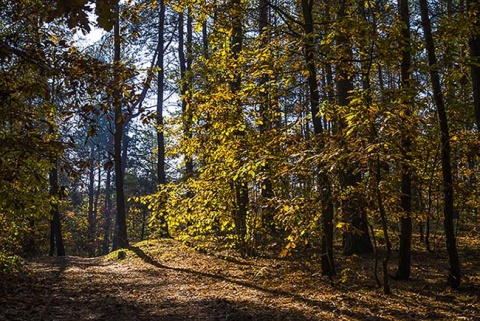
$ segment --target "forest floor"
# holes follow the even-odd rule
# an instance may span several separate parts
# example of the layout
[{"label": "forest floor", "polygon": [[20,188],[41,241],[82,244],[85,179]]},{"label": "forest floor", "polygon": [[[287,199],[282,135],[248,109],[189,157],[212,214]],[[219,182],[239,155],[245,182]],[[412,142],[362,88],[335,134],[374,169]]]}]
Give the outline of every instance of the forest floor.
[{"label": "forest floor", "polygon": [[[242,259],[230,252],[215,255],[197,251],[174,240],[142,241],[124,252],[126,258],[118,259],[118,252],[99,258],[63,257],[43,257],[28,262],[20,273],[1,277],[0,292],[0,320],[163,320],[167,321],[182,320],[480,320],[480,241],[472,240],[475,250],[460,247],[464,274],[464,281],[460,289],[453,291],[448,289],[445,282],[445,253],[413,252],[412,280],[407,282],[391,280],[392,295],[385,295],[375,284],[373,276],[373,256],[353,257],[341,260],[344,264],[338,267],[339,275],[331,280],[320,275],[318,263],[313,261],[264,258]],[[391,263],[392,275],[397,261],[394,257]]]}]

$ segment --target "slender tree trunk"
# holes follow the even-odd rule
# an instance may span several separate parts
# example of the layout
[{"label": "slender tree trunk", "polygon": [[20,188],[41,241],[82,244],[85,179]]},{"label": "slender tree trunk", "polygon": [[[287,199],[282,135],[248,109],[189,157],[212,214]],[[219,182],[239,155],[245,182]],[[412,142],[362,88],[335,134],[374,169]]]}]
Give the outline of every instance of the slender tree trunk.
[{"label": "slender tree trunk", "polygon": [[[270,199],[274,197],[272,180],[269,177],[269,165],[267,160],[264,166],[262,166],[262,171],[266,177],[262,182],[261,195],[265,204],[262,208],[262,224],[273,234],[277,233],[275,226],[273,209],[270,205]],[[271,109],[272,109],[271,96],[268,86],[271,77],[266,73],[260,78],[260,85],[264,90],[260,95],[261,99],[259,111],[262,123],[259,126],[260,135],[264,135],[272,126]],[[270,33],[268,29],[269,23],[269,6],[267,0],[259,0],[259,35],[261,39],[263,48],[267,47],[270,40]]]},{"label": "slender tree trunk", "polygon": [[[160,0],[160,7],[158,23],[158,53],[157,66],[158,70],[157,75],[157,103],[156,107],[157,115],[157,147],[158,145],[157,154],[157,182],[160,189],[166,184],[165,159],[164,119],[163,114],[164,87],[165,77],[164,67],[165,41],[164,36],[165,14],[165,4],[164,0]],[[160,230],[159,234],[162,236],[169,237],[168,224],[165,215],[163,214],[159,216]],[[143,233],[143,225],[142,227],[142,235]]]},{"label": "slender tree trunk", "polygon": [[109,253],[110,239],[110,235],[112,219],[111,212],[112,214],[112,210],[111,187],[111,168],[107,168],[107,173],[105,185],[105,205],[104,218],[105,220],[104,233],[102,250],[102,254],[105,255]]},{"label": "slender tree trunk", "polygon": [[480,133],[480,3],[475,0],[468,0],[467,2],[468,8],[473,19],[475,28],[469,40],[469,44],[471,64],[471,73],[473,94],[475,119],[477,128],[477,132]]},{"label": "slender tree trunk", "polygon": [[382,263],[383,284],[383,288],[384,294],[390,294],[391,292],[389,284],[388,268],[388,264],[390,259],[391,253],[391,244],[388,231],[388,227],[387,216],[382,197],[380,189],[381,175],[381,163],[380,158],[381,157],[377,156],[376,167],[376,186],[375,184],[378,206],[379,210],[382,224],[382,232],[383,230],[386,246],[386,253]]},{"label": "slender tree trunk", "polygon": [[[184,18],[184,14],[182,11],[179,15],[179,37],[178,50],[180,65],[180,71],[181,81],[180,88],[182,111],[184,133],[185,139],[191,139],[192,135],[191,131],[192,119],[191,107],[189,103],[191,94],[188,90],[191,84],[192,47],[193,35],[193,24],[191,15],[187,14],[187,38],[185,43]],[[186,157],[185,166],[185,172],[184,179],[187,180],[193,177],[193,170],[194,172],[192,156],[188,153],[184,156]]]},{"label": "slender tree trunk", "polygon": [[[321,117],[319,116],[320,106],[320,96],[317,79],[317,73],[315,61],[315,36],[313,24],[313,0],[302,0],[302,11],[304,20],[303,29],[305,34],[304,41],[304,57],[308,72],[307,77],[307,81],[309,89],[309,100],[311,116],[313,121],[313,125],[314,133],[320,145],[320,150],[323,146],[323,142],[320,142],[323,138],[319,137],[323,132]],[[331,276],[336,273],[335,269],[333,251],[333,223],[334,209],[331,197],[330,181],[327,175],[325,175],[321,169],[318,177],[319,183],[319,188],[322,205],[322,213],[321,220],[323,232],[321,242],[321,264],[322,274]]]},{"label": "slender tree trunk", "polygon": [[[51,235],[53,235],[52,239],[56,248],[57,256],[64,256],[65,252],[62,234],[60,216],[57,202],[51,203],[51,210],[50,212],[52,217],[51,226]],[[56,163],[54,167],[50,172],[49,176],[50,186],[50,196],[55,197],[59,197],[58,172]],[[54,251],[51,247],[50,250],[50,255],[53,255]]]},{"label": "slender tree trunk", "polygon": [[[398,268],[396,274],[396,278],[400,280],[407,280],[410,278],[411,263],[411,249],[412,231],[411,204],[412,194],[411,190],[412,186],[411,181],[411,169],[410,164],[411,158],[410,154],[411,144],[410,132],[408,128],[402,128],[402,147],[403,163],[401,169],[401,205],[403,213],[400,219],[401,226]],[[398,0],[398,8],[401,24],[402,22],[402,37],[401,50],[402,54],[401,69],[401,79],[402,95],[407,98],[403,100],[401,108],[405,110],[404,114],[406,119],[403,123],[407,124],[411,115],[411,110],[412,100],[410,99],[411,81],[411,62],[410,29],[410,17],[408,0]]]},{"label": "slender tree trunk", "polygon": [[94,200],[94,186],[95,180],[93,158],[93,151],[91,151],[91,155],[92,159],[90,162],[89,174],[88,193],[88,255],[92,258],[94,255],[95,229],[94,225],[95,223]]},{"label": "slender tree trunk", "polygon": [[55,227],[53,221],[53,219],[51,219],[50,221],[50,225],[49,242],[49,256],[54,256],[55,252],[55,234],[54,236]]},{"label": "slender tree trunk", "polygon": [[[249,201],[248,184],[241,177],[237,181],[233,182],[236,198],[236,204],[233,215],[237,231],[237,237],[239,241],[240,252],[243,257],[249,255],[250,249],[249,249],[246,241],[247,229],[247,217]],[[230,48],[233,60],[237,60],[243,48],[243,36],[241,0],[230,0],[230,12],[232,32]],[[230,89],[233,97],[232,102],[235,109],[236,117],[241,117],[242,109],[241,103],[236,98],[237,93],[241,90],[241,77],[239,72],[229,83]]]},{"label": "slender tree trunk", "polygon": [[312,14],[313,6],[313,0],[302,0],[302,9],[304,21],[303,27],[305,35],[304,46],[304,56],[308,73],[307,76],[307,81],[309,89],[310,105],[311,115],[315,134],[321,134],[323,130],[321,119],[318,114],[320,110],[320,94],[317,79],[317,72],[315,62],[315,57],[316,53],[314,45],[315,43],[315,35],[313,25],[313,18]]},{"label": "slender tree trunk", "polygon": [[102,184],[102,167],[98,165],[97,178],[97,187],[95,192],[94,201],[94,205],[93,210],[94,214],[93,229],[93,233],[92,233],[94,241],[94,255],[96,255],[100,249],[98,244],[97,243],[97,235],[99,208],[99,204]]},{"label": "slender tree trunk", "polygon": [[121,154],[121,161],[123,178],[125,174],[128,161],[128,151],[130,142],[130,138],[128,134],[130,127],[131,123],[130,122],[131,119],[127,119],[123,124],[122,138],[121,149],[122,149]]},{"label": "slender tree trunk", "polygon": [[432,34],[430,17],[428,11],[428,4],[426,0],[419,0],[420,6],[421,17],[430,69],[430,75],[434,99],[437,109],[437,113],[441,134],[441,156],[443,183],[444,201],[444,225],[446,237],[446,244],[449,260],[450,270],[448,276],[448,282],[451,288],[459,288],[461,281],[461,268],[456,243],[453,218],[454,216],[454,206],[453,181],[452,177],[450,141],[447,115],[439,75],[434,42]]},{"label": "slender tree trunk", "polygon": [[164,89],[164,81],[165,77],[164,68],[164,35],[165,5],[164,0],[160,0],[160,7],[158,27],[158,53],[157,66],[158,70],[157,75],[157,125],[157,143],[158,147],[157,156],[158,157],[157,164],[157,177],[159,185],[166,185],[165,160],[165,149],[164,130],[163,128],[164,124],[163,111]]},{"label": "slender tree trunk", "polygon": [[121,39],[120,34],[120,25],[119,4],[115,4],[115,11],[114,38],[114,88],[113,92],[115,131],[114,132],[114,157],[115,179],[116,199],[117,209],[116,230],[113,250],[120,248],[124,248],[128,247],[127,229],[126,222],[126,210],[124,190],[124,176],[122,160],[122,144],[124,124],[124,119],[122,110],[121,93],[121,85],[119,76],[121,59],[120,55],[121,51],[120,44]]},{"label": "slender tree trunk", "polygon": [[236,206],[234,210],[234,216],[235,228],[238,240],[238,243],[241,255],[244,257],[248,256],[250,251],[249,246],[246,241],[247,229],[247,213],[249,201],[248,187],[246,182],[237,181],[233,183],[236,197]]}]

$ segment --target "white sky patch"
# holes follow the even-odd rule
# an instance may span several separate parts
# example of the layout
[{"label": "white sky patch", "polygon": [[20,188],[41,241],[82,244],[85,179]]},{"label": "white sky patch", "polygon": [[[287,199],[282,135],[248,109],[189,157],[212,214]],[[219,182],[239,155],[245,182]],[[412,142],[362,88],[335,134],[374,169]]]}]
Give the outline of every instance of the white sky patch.
[{"label": "white sky patch", "polygon": [[87,34],[85,36],[82,32],[78,32],[74,35],[74,39],[76,43],[85,48],[92,45],[101,39],[104,34],[106,33],[103,29],[95,27],[96,26],[91,26],[91,31]]},{"label": "white sky patch", "polygon": [[84,35],[83,32],[79,31],[74,35],[74,41],[80,46],[84,48],[92,45],[101,39],[106,32],[106,31],[96,26],[97,16],[95,13],[95,4],[91,4],[91,11],[87,13],[89,22],[90,32]]}]

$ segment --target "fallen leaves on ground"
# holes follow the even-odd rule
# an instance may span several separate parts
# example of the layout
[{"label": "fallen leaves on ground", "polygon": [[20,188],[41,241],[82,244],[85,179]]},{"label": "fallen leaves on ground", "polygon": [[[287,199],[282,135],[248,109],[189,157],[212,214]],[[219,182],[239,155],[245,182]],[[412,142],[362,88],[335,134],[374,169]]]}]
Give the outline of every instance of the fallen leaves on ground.
[{"label": "fallen leaves on ground", "polygon": [[211,255],[197,251],[174,240],[142,241],[125,251],[125,259],[118,259],[118,252],[99,258],[62,257],[54,258],[49,257],[39,258],[28,263],[22,273],[2,276],[2,283],[0,287],[0,320],[163,320],[167,321],[180,320],[442,320],[478,320],[480,313],[480,301],[478,264],[480,260],[477,252],[472,252],[467,265],[464,285],[457,291],[451,291],[446,287],[444,273],[445,259],[429,253],[414,253],[413,279],[407,282],[391,281],[393,294],[387,297],[375,286],[372,268],[373,256],[351,257],[338,271],[349,271],[347,277],[325,278],[320,275],[320,267],[312,260],[292,260],[265,258],[242,259],[231,253]]}]

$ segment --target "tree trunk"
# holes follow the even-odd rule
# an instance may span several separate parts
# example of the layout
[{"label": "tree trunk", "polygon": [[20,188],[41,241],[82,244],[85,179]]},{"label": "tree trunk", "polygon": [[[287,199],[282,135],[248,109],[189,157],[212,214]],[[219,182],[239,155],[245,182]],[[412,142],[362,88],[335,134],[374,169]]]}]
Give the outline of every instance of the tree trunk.
[{"label": "tree trunk", "polygon": [[[322,137],[318,137],[323,133],[322,121],[319,115],[320,107],[320,95],[317,80],[317,72],[315,62],[315,35],[313,25],[313,18],[312,11],[314,2],[311,0],[302,0],[302,9],[304,21],[303,28],[305,34],[304,41],[304,57],[308,72],[307,77],[307,81],[309,89],[309,100],[311,116],[313,121],[314,134],[319,141],[319,149],[323,148]],[[321,200],[322,212],[321,220],[323,232],[321,242],[321,264],[322,274],[330,276],[336,274],[333,253],[333,224],[334,208],[331,199],[330,179],[320,169],[319,178],[319,188]]]},{"label": "tree trunk", "polygon": [[471,64],[471,73],[473,94],[475,119],[477,128],[477,132],[480,132],[480,2],[473,0],[468,0],[467,2],[468,8],[473,19],[475,28],[472,35],[469,39],[469,44]]},{"label": "tree trunk", "polygon": [[[233,183],[236,198],[235,207],[232,214],[235,222],[238,241],[241,255],[244,257],[248,255],[250,251],[246,242],[247,230],[247,215],[249,202],[248,183],[239,178],[237,181]],[[243,34],[241,4],[241,0],[231,0],[230,5],[230,12],[232,31],[230,49],[234,60],[238,59],[239,55],[243,48]],[[235,110],[234,111],[236,117],[241,117],[242,109],[241,103],[236,98],[237,93],[241,90],[241,78],[240,73],[237,73],[233,80],[229,81],[229,84],[232,95],[232,102]]]},{"label": "tree trunk", "polygon": [[[373,252],[373,247],[368,230],[368,224],[365,206],[362,197],[359,193],[354,191],[348,195],[348,199],[342,202],[343,219],[349,226],[348,230],[343,233],[343,240],[344,254],[347,255],[368,253]],[[337,52],[338,56],[336,66],[336,73],[337,103],[341,106],[348,106],[350,102],[349,94],[354,90],[353,81],[351,75],[351,64],[353,60],[351,45],[348,36],[340,32],[336,38],[336,42],[338,47]],[[344,190],[348,190],[355,187],[360,182],[361,178],[359,173],[355,174],[351,164],[345,164],[345,168],[341,178],[341,183]],[[342,1],[341,6],[337,15],[338,19],[344,19],[346,16],[346,1]],[[342,130],[346,126],[341,119],[338,130]]]},{"label": "tree trunk", "polygon": [[314,45],[315,43],[315,35],[313,25],[313,15],[312,17],[313,4],[313,0],[302,0],[302,9],[304,21],[303,26],[305,35],[304,46],[304,56],[308,73],[307,76],[307,80],[309,91],[311,115],[315,134],[321,134],[323,130],[321,119],[318,114],[320,109],[320,95],[317,80],[317,73],[315,63],[315,57],[316,53]]},{"label": "tree trunk", "polygon": [[449,132],[447,115],[440,81],[433,37],[432,35],[431,24],[428,11],[428,5],[426,0],[419,0],[422,24],[425,38],[426,47],[430,69],[430,74],[434,99],[437,109],[437,113],[441,134],[441,156],[443,183],[444,201],[444,225],[446,237],[446,244],[449,260],[450,270],[448,276],[448,282],[450,287],[455,289],[459,287],[461,282],[461,268],[456,243],[453,218],[454,216],[454,202],[452,173],[450,156],[451,157]]},{"label": "tree trunk", "polygon": [[93,233],[92,233],[94,240],[94,255],[98,254],[98,250],[100,250],[99,245],[97,242],[97,235],[99,208],[99,204],[101,191],[102,183],[102,167],[98,165],[97,180],[97,187],[95,192],[94,201],[94,205],[93,210],[94,214],[93,229]]},{"label": "tree trunk", "polygon": [[[178,50],[180,65],[180,76],[181,78],[180,91],[183,123],[184,135],[187,140],[192,138],[191,128],[192,124],[192,116],[189,103],[191,94],[188,90],[191,85],[191,70],[192,58],[193,24],[191,15],[187,13],[187,38],[185,43],[184,34],[184,14],[182,11],[179,15],[179,35]],[[192,155],[186,153],[184,181],[193,177],[193,164]]]},{"label": "tree trunk", "polygon": [[[406,128],[402,128],[402,149],[403,163],[401,169],[401,206],[404,214],[400,217],[401,231],[400,235],[398,268],[396,274],[396,278],[400,280],[406,280],[410,279],[411,261],[412,220],[411,215],[411,200],[412,196],[411,189],[411,172],[410,163],[411,159],[410,152],[411,146],[410,131]],[[403,122],[407,124],[411,115],[411,110],[412,100],[410,99],[411,79],[411,62],[410,29],[410,18],[408,0],[398,0],[398,8],[401,24],[402,22],[402,42],[400,46],[402,54],[401,67],[401,84],[402,90],[401,94],[406,96],[407,98],[403,100],[401,108],[405,110],[405,115],[406,121]]]},{"label": "tree trunk", "polygon": [[382,225],[382,232],[383,230],[386,246],[386,253],[382,263],[383,285],[383,290],[384,294],[391,294],[390,285],[389,287],[388,265],[391,254],[391,244],[388,232],[388,225],[386,211],[383,202],[382,195],[380,190],[381,174],[381,163],[380,158],[381,157],[377,156],[376,167],[376,191],[378,206],[380,214]]},{"label": "tree trunk", "polygon": [[104,220],[105,218],[104,234],[102,250],[102,254],[105,255],[109,253],[110,237],[111,226],[112,218],[111,214],[112,210],[111,187],[111,168],[107,168],[107,173],[105,185],[105,203]]},{"label": "tree trunk", "polygon": [[[266,177],[262,182],[261,195],[265,204],[263,205],[261,215],[262,223],[274,236],[277,232],[275,226],[273,209],[270,205],[270,200],[274,197],[272,180],[269,177],[269,166],[268,161],[265,161],[265,165],[260,169]],[[261,123],[259,126],[260,135],[264,135],[268,130],[272,128],[271,110],[272,106],[270,99],[271,99],[268,87],[270,76],[266,73],[260,78],[260,87],[264,89],[264,91],[260,93],[260,104],[259,111],[261,119]],[[269,19],[269,8],[267,0],[259,0],[259,36],[260,36],[263,48],[267,47],[270,40],[270,32],[268,31]]]},{"label": "tree trunk", "polygon": [[[158,70],[157,75],[157,102],[156,106],[157,116],[157,180],[160,189],[166,184],[165,157],[164,121],[163,112],[164,88],[165,73],[164,70],[164,57],[165,43],[164,36],[165,14],[165,4],[164,0],[160,0],[160,7],[158,25],[158,53],[157,66]],[[159,235],[161,236],[170,237],[168,229],[168,224],[165,215],[162,213],[159,217],[160,228]],[[142,235],[143,233],[143,224],[142,226]]]},{"label": "tree trunk", "polygon": [[115,4],[115,11],[114,38],[114,88],[113,92],[115,131],[114,132],[114,157],[115,179],[116,199],[117,209],[116,230],[113,250],[128,247],[127,229],[126,222],[126,211],[124,189],[124,176],[122,160],[122,144],[124,123],[125,121],[123,115],[121,98],[120,67],[121,59],[120,55],[121,51],[120,46],[120,25],[119,4]]},{"label": "tree trunk", "polygon": [[234,183],[235,194],[236,196],[236,205],[234,211],[234,218],[235,228],[237,236],[239,250],[242,257],[246,257],[250,254],[250,250],[246,240],[247,230],[247,213],[249,201],[248,187],[246,183],[238,181]]},{"label": "tree trunk", "polygon": [[165,77],[164,68],[164,31],[165,9],[165,5],[164,0],[160,0],[160,7],[158,27],[158,53],[157,66],[158,70],[157,75],[157,103],[156,107],[157,115],[157,143],[158,147],[157,156],[157,177],[159,185],[166,185],[165,160],[165,151],[164,130],[163,128],[164,124],[163,111],[164,89],[164,81]]},{"label": "tree trunk", "polygon": [[[57,202],[53,202],[51,205],[51,209],[50,212],[52,217],[51,226],[51,240],[50,255],[53,255],[55,251],[51,246],[55,244],[57,256],[64,256],[65,252],[62,234],[60,216]],[[50,196],[55,198],[59,198],[58,171],[56,162],[55,160],[55,165],[52,169],[49,174],[50,188]]]},{"label": "tree trunk", "polygon": [[94,189],[95,177],[94,173],[93,154],[93,150],[91,153],[92,160],[90,162],[89,174],[88,193],[88,251],[88,255],[93,258],[95,250],[94,248],[95,236],[95,226],[94,228],[95,223],[94,200]]}]

